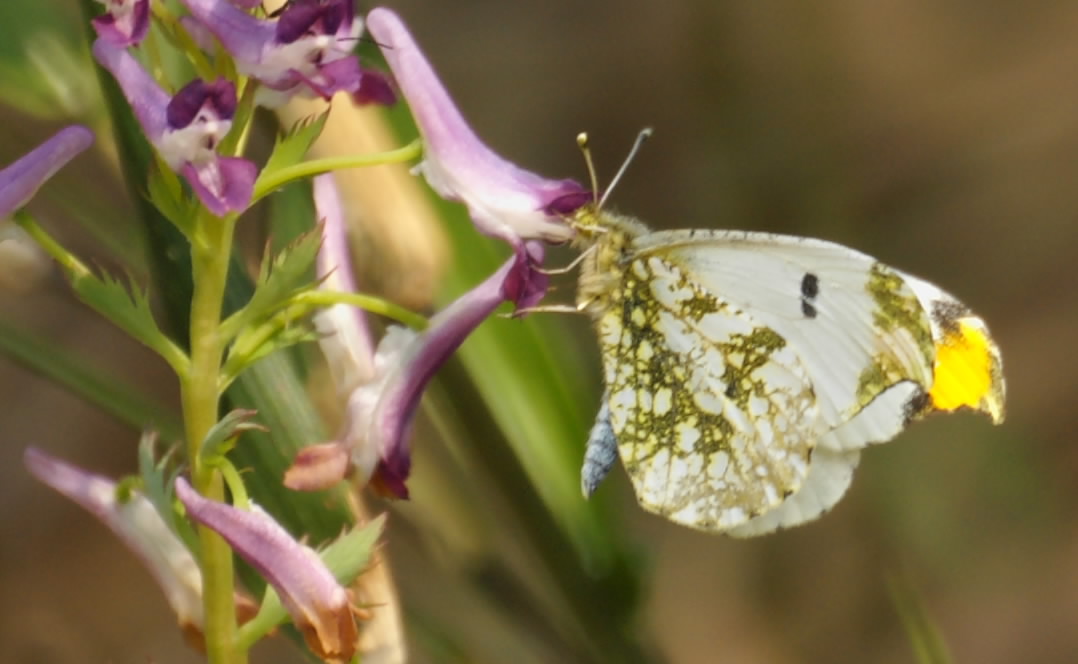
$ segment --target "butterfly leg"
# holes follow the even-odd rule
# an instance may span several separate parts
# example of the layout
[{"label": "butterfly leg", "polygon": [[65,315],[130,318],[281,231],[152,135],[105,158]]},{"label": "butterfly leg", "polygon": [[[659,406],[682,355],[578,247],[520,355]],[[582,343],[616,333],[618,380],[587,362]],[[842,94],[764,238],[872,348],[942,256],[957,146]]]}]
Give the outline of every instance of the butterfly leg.
[{"label": "butterfly leg", "polygon": [[583,251],[566,266],[558,268],[545,268],[539,267],[535,270],[541,274],[550,275],[559,275],[568,273],[575,269],[579,264],[595,251],[597,244],[594,244]]},{"label": "butterfly leg", "polygon": [[583,494],[586,498],[591,496],[612,467],[618,456],[617,443],[611,423],[607,395],[604,394],[601,407],[597,415],[595,423],[590,432],[586,447],[585,455],[581,472],[581,485]]}]

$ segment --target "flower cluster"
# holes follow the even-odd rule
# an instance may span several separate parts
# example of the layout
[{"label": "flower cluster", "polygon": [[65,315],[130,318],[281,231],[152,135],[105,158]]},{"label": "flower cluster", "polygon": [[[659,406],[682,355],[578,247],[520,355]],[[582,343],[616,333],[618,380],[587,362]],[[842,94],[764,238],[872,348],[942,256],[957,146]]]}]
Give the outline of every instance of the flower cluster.
[{"label": "flower cluster", "polygon": [[396,97],[386,79],[376,71],[361,67],[352,52],[363,31],[363,22],[355,13],[351,0],[292,0],[274,19],[260,19],[223,0],[182,0],[200,26],[217,38],[233,57],[240,72],[251,76],[264,86],[259,100],[268,105],[278,105],[300,91],[329,99],[335,92],[346,91],[359,103],[392,103]]},{"label": "flower cluster", "polygon": [[[213,81],[193,79],[171,96],[129,50],[139,44],[148,32],[150,0],[108,0],[107,13],[93,21],[99,36],[92,50],[97,61],[113,75],[131,105],[149,141],[169,167],[183,175],[206,208],[217,216],[244,211],[249,204],[258,167],[240,156],[221,156],[217,149],[230,130],[237,107],[236,82],[220,78]],[[259,86],[255,102],[275,106],[298,94],[314,94],[328,99],[337,91],[349,92],[357,103],[393,103],[396,98],[385,76],[360,66],[352,50],[363,29],[363,21],[355,15],[351,0],[294,0],[274,19],[260,19],[225,0],[184,0],[189,13],[181,23],[211,53],[218,40],[234,60],[236,68]]]},{"label": "flower cluster", "polygon": [[[312,318],[347,415],[336,438],[302,449],[283,481],[296,490],[325,489],[349,476],[387,496],[406,498],[411,463],[408,439],[411,420],[429,380],[480,323],[506,302],[522,310],[534,306],[546,293],[548,278],[541,268],[545,242],[565,242],[573,234],[564,217],[591,199],[591,193],[571,180],[549,180],[515,166],[488,149],[465,122],[400,18],[386,8],[370,11],[365,26],[349,0],[292,0],[277,14],[265,14],[254,1],[181,0],[189,15],[167,23],[209,53],[226,52],[240,77],[241,96],[237,96],[237,81],[224,77],[190,80],[171,94],[139,52],[154,12],[167,10],[144,0],[107,0],[105,14],[95,19],[94,59],[116,80],[161,163],[182,176],[202,208],[215,216],[232,218],[249,208],[260,172],[229,137],[245,103],[277,104],[297,94],[325,97],[344,91],[357,103],[391,103],[396,97],[387,77],[360,66],[352,48],[366,27],[380,47],[417,122],[426,150],[418,171],[442,197],[465,204],[478,231],[508,242],[513,253],[499,269],[432,317],[422,331],[393,327],[376,343],[361,311],[341,304],[326,307]],[[136,484],[118,483],[79,469],[31,448],[24,459],[33,475],[99,517],[139,555],[162,587],[184,630],[197,643],[204,631],[204,577],[197,561],[205,557],[176,531],[182,515],[219,535],[266,579],[313,652],[327,661],[349,661],[357,652],[358,634],[349,593],[321,556],[244,498],[239,473],[227,477],[235,505],[205,496],[198,481],[214,468],[228,467],[226,442],[238,429],[230,433],[210,432],[187,452],[191,482],[180,475],[170,485],[178,504],[151,500]],[[356,292],[347,246],[344,211],[331,175],[316,176],[313,189],[323,239],[317,255],[317,287],[327,295]],[[19,209],[50,174],[90,143],[92,135],[81,127],[70,127],[0,173],[0,217]],[[249,608],[240,621],[250,618],[255,608],[245,599],[234,605]]]}]

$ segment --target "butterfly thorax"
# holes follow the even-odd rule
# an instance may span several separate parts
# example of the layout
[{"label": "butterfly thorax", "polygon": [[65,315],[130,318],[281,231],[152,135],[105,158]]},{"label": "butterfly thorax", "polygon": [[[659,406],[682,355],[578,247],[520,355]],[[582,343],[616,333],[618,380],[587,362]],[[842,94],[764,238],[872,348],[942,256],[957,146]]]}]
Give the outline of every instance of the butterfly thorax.
[{"label": "butterfly thorax", "polygon": [[632,255],[631,246],[635,239],[649,232],[645,225],[633,218],[596,210],[595,205],[588,205],[577,211],[569,222],[577,233],[572,241],[574,248],[589,252],[581,264],[577,298],[577,307],[598,318],[623,296],[621,286]]}]

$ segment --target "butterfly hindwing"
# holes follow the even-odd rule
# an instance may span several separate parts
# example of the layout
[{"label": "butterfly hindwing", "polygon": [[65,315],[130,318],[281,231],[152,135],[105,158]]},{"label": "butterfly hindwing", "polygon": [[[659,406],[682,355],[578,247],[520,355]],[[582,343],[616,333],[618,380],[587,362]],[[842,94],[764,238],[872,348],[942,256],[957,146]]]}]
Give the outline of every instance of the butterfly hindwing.
[{"label": "butterfly hindwing", "polygon": [[812,430],[817,416],[811,383],[798,356],[779,335],[742,310],[696,283],[677,267],[658,257],[644,257],[629,264],[614,305],[597,320],[607,382],[610,423],[621,456],[642,505],[679,523],[708,530],[726,530],[770,510],[799,489],[806,476],[814,440]]}]

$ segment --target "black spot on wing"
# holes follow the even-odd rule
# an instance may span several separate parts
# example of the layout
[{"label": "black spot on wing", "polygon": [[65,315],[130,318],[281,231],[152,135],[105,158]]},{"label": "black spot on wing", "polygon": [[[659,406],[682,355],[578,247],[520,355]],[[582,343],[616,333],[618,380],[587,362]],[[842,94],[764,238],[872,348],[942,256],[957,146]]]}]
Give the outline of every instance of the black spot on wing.
[{"label": "black spot on wing", "polygon": [[801,295],[801,310],[803,315],[807,318],[815,318],[817,315],[814,299],[819,295],[819,281],[817,276],[811,272],[807,272],[803,277],[800,285]]}]

